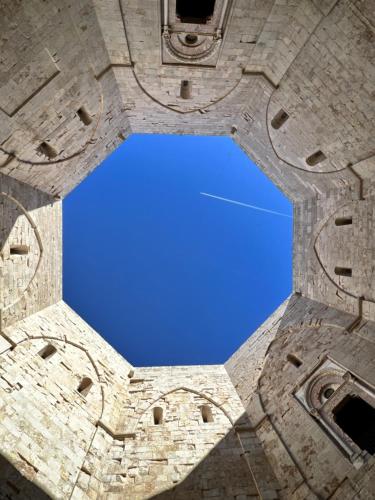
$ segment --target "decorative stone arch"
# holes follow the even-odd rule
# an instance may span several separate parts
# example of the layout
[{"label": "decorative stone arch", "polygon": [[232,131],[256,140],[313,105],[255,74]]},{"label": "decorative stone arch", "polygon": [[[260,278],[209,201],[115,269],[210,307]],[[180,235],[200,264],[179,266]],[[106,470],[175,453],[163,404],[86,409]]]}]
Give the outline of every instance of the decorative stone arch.
[{"label": "decorative stone arch", "polygon": [[[168,110],[182,115],[200,112],[217,105],[222,101],[228,97],[235,93],[236,89],[240,87],[243,80],[244,72],[240,76],[227,91],[220,95],[216,97],[215,101],[211,101],[205,105],[201,106],[195,106],[192,104],[186,109],[179,109],[165,103],[159,98],[155,97],[152,93],[147,90],[146,84],[142,82],[142,78],[140,74],[132,66],[132,73],[135,81],[137,85],[144,95],[146,95],[151,101],[160,106]],[[188,100],[192,102],[195,100],[194,99]],[[185,103],[186,106],[186,100]]]},{"label": "decorative stone arch", "polygon": [[[343,213],[350,213],[356,215],[358,220],[363,224],[366,220],[370,220],[372,214],[368,214],[367,218],[362,216],[367,207],[371,204],[365,200],[357,200],[344,203],[337,207],[320,222],[315,229],[312,241],[312,247],[316,258],[328,279],[341,291],[347,295],[357,299],[363,298],[374,303],[375,293],[373,289],[373,262],[367,262],[367,267],[361,266],[360,259],[361,254],[368,248],[373,246],[375,241],[371,230],[365,232],[371,240],[369,241],[364,241],[360,239],[361,232],[357,223],[345,225],[336,222],[340,219]],[[326,247],[325,240],[335,243],[336,240],[336,245],[330,245],[330,255],[328,256],[323,253]],[[349,244],[345,245],[344,237],[347,230],[351,231],[351,237],[347,239]],[[337,272],[338,268],[348,272],[348,277],[343,273]],[[328,257],[335,258],[333,264],[328,261]],[[358,238],[355,237],[358,232]],[[360,251],[363,246],[363,252]]]},{"label": "decorative stone arch", "polygon": [[105,399],[105,394],[99,371],[92,357],[84,347],[76,343],[66,339],[62,339],[57,337],[51,336],[31,336],[23,339],[15,345],[10,347],[6,350],[1,353],[1,355],[6,354],[9,350],[14,351],[22,344],[36,340],[41,340],[58,342],[70,345],[78,349],[83,352],[88,359],[93,368],[97,380],[96,381],[100,389],[100,396],[101,400],[100,407],[100,413],[97,418],[99,420],[101,419],[104,413]]},{"label": "decorative stone arch", "polygon": [[[300,67],[302,53],[311,55],[317,41],[324,40],[324,33],[330,23],[334,24],[338,16],[347,20],[351,9],[347,10],[345,2],[336,2],[331,10],[321,9],[322,16],[315,26],[314,30],[306,40],[303,48],[280,78],[278,87],[272,94],[270,101],[267,126],[282,109],[289,115],[288,121],[279,129],[269,128],[269,135],[273,149],[277,157],[291,167],[316,176],[331,174],[335,177],[336,173],[347,171],[341,178],[355,177],[356,173],[352,169],[351,164],[358,162],[366,150],[365,142],[360,130],[353,133],[353,141],[349,140],[345,127],[341,126],[342,116],[338,111],[337,99],[329,94],[320,96],[322,102],[331,103],[318,110],[305,104],[312,95],[314,91],[310,89],[308,84],[302,85],[295,98],[289,87],[296,82],[293,69]],[[367,20],[361,16],[354,27],[351,40],[347,40],[345,50],[354,59],[362,57],[361,53],[371,49],[371,36],[366,38],[365,34],[369,28]],[[325,68],[320,60],[315,60],[317,68],[312,67],[312,75],[316,71],[324,81],[325,76],[324,72]],[[322,123],[336,123],[338,128],[330,134],[328,127],[322,127]],[[321,158],[321,162],[309,166],[308,158],[314,155]],[[358,88],[355,81],[352,90]],[[345,96],[345,92],[341,87],[340,92]],[[311,120],[311,115],[315,116],[316,120]],[[354,142],[358,143],[357,147],[353,146]],[[309,143],[313,137],[313,144]],[[317,155],[321,151],[323,155]],[[370,128],[367,133],[371,134]]]},{"label": "decorative stone arch", "polygon": [[136,420],[134,421],[133,426],[131,432],[136,433],[137,426],[142,418],[146,412],[150,410],[154,405],[164,397],[179,391],[189,392],[198,396],[206,400],[220,410],[221,410],[230,423],[233,428],[234,426],[234,422],[228,412],[224,409],[222,405],[218,403],[213,399],[209,396],[201,392],[194,389],[183,386],[179,386],[163,393],[159,395],[159,396],[152,400],[152,402],[144,406]]},{"label": "decorative stone arch", "polygon": [[[351,461],[355,468],[359,468],[372,457],[366,450],[361,448],[338,424],[334,415],[347,398],[358,398],[375,410],[375,387],[357,375],[349,371],[342,365],[329,356],[325,356],[297,386],[293,393],[295,398],[310,415],[314,418],[325,433],[329,436],[344,455]],[[361,425],[360,414],[356,425]]]},{"label": "decorative stone arch", "polygon": [[[285,157],[285,151],[281,152],[277,143],[278,140],[285,137],[285,130],[291,126],[294,118],[289,109],[285,109],[277,101],[276,97],[281,88],[282,79],[278,86],[272,90],[266,109],[266,126],[268,138],[273,151],[276,157],[286,165],[292,168],[305,173],[315,175],[335,175],[348,169],[350,170],[350,164],[334,169],[329,159],[323,157],[317,164],[313,165],[307,160],[315,153],[319,152],[319,144],[313,145],[305,151],[305,161],[298,165],[295,158],[294,160]],[[280,121],[280,116],[284,113],[289,117]],[[274,122],[279,122],[280,126],[273,126]]]},{"label": "decorative stone arch", "polygon": [[[89,114],[96,117],[86,125],[87,130],[83,135],[81,144],[76,146],[75,150],[63,156],[63,148],[57,149],[53,139],[57,132],[65,122],[61,122],[45,137],[39,137],[37,128],[31,132],[26,127],[13,132],[13,136],[24,137],[35,146],[30,156],[24,155],[15,151],[13,147],[7,145],[7,141],[0,146],[0,151],[8,156],[7,164],[14,159],[21,163],[37,167],[52,165],[63,163],[78,157],[86,151],[90,145],[95,145],[98,129],[104,113],[104,94],[101,82],[96,76],[93,68],[95,66],[89,56],[76,23],[67,6],[62,3],[59,7],[60,16],[69,32],[65,35],[69,39],[78,41],[77,45],[83,48],[86,57],[81,58],[79,67],[80,71],[78,78],[78,89],[73,96],[72,86],[64,97],[70,103],[70,108],[75,110],[76,120],[84,122],[79,112],[86,103],[81,100],[82,91],[87,85],[87,78],[90,82],[90,92],[85,95],[91,96],[96,93],[96,106],[94,110],[93,99],[91,100]],[[24,99],[16,110],[8,115],[11,120],[16,119],[18,111],[31,104],[34,98],[47,88],[52,87],[60,80],[64,78],[64,66],[68,65],[64,58],[64,53],[60,45],[53,49],[57,50],[57,54],[52,55],[48,48],[44,49],[42,58],[38,59],[34,66],[39,70],[35,71],[31,65],[31,72],[36,72],[35,78],[42,78],[38,73],[43,73],[40,69],[49,70],[50,77],[41,82],[35,92],[30,95],[25,94]],[[71,122],[71,110],[67,114],[64,121]],[[74,129],[75,142],[77,142],[77,133]],[[36,152],[40,155],[40,159],[36,156]],[[49,105],[53,107],[53,102]],[[35,141],[38,136],[38,142]]]}]

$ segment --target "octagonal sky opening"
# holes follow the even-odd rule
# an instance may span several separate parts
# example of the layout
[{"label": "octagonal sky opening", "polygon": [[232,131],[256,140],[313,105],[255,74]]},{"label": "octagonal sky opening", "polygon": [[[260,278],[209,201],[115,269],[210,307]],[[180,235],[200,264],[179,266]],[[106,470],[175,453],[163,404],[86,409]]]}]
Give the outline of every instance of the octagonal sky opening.
[{"label": "octagonal sky opening", "polygon": [[292,257],[293,205],[229,137],[132,135],[65,199],[63,205],[64,231],[64,261],[63,282],[64,300],[134,366],[222,364],[292,292]]}]

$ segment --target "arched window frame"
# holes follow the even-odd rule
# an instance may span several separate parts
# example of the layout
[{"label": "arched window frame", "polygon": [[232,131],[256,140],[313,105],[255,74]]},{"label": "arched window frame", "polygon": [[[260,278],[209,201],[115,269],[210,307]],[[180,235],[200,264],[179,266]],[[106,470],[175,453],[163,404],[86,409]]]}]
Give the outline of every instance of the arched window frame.
[{"label": "arched window frame", "polygon": [[[344,455],[344,456],[350,460],[355,468],[360,468],[371,456],[366,450],[362,450],[341,428],[335,421],[334,415],[334,411],[347,396],[358,396],[375,409],[375,388],[365,381],[328,356],[326,356],[293,392],[294,396],[305,409],[332,440]],[[330,387],[334,391],[326,392]]]}]

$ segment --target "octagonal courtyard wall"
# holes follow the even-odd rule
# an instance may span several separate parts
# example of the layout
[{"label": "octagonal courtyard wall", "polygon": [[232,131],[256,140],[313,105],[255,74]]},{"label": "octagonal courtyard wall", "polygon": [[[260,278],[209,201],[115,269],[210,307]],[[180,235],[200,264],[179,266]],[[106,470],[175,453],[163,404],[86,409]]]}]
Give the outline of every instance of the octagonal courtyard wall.
[{"label": "octagonal courtyard wall", "polygon": [[[374,14],[373,1],[341,0],[286,2],[228,2],[230,9],[216,66],[161,64],[161,9],[148,1],[105,0],[6,2],[1,4],[0,134],[1,200],[1,347],[0,384],[2,412],[0,422],[2,495],[17,498],[123,498],[124,488],[141,497],[185,498],[293,498],[369,499],[374,496],[374,459],[339,432],[329,415],[330,401],[310,407],[309,388],[326,365],[333,368],[340,385],[331,401],[350,390],[374,404],[373,342],[375,313],[373,288],[374,120]],[[85,177],[132,132],[183,133],[230,135],[295,204],[294,263],[294,295],[233,355],[224,367],[134,369],[61,300],[61,204],[59,200]],[[188,431],[192,453],[174,443],[169,456],[166,442],[180,422],[179,405],[193,417],[180,427]],[[158,441],[147,412],[160,398],[171,416]],[[201,435],[197,408],[206,400],[218,422]],[[180,95],[181,80],[191,79],[192,97],[187,103]],[[227,463],[232,480],[224,481],[218,469]],[[18,265],[10,261],[10,246],[17,247],[11,258],[19,258]],[[352,223],[336,224],[336,220],[352,217]],[[24,247],[30,248],[30,260],[25,256]]]}]

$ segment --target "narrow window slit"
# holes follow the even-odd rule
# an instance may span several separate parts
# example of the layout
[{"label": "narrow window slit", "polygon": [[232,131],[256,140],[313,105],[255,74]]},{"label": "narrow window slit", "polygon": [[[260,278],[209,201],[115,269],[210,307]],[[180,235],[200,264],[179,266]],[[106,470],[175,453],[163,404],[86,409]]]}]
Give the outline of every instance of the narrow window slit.
[{"label": "narrow window slit", "polygon": [[348,277],[352,277],[352,270],[351,268],[341,267],[335,267],[335,271],[334,269],[336,275]]},{"label": "narrow window slit", "polygon": [[38,353],[41,358],[45,360],[47,360],[51,358],[57,351],[57,349],[51,344],[49,344],[46,346]]},{"label": "narrow window slit", "polygon": [[340,217],[335,219],[335,225],[338,226],[351,225],[352,223],[352,217]]},{"label": "narrow window slit", "polygon": [[37,152],[44,156],[48,159],[52,159],[56,157],[58,153],[57,152],[51,145],[44,141],[44,142],[41,143],[37,149]]},{"label": "narrow window slit", "polygon": [[161,425],[163,422],[163,412],[162,408],[158,407],[154,407],[156,408],[153,408],[153,415],[154,425]]},{"label": "narrow window slit", "polygon": [[83,396],[87,396],[91,389],[93,385],[93,383],[91,379],[87,377],[84,377],[81,381],[77,389],[78,392]]},{"label": "narrow window slit", "polygon": [[13,255],[27,255],[29,252],[29,247],[26,245],[12,245],[10,248],[10,254]]},{"label": "narrow window slit", "polygon": [[297,368],[298,368],[302,365],[302,361],[296,356],[293,354],[288,354],[287,356],[287,360]]},{"label": "narrow window slit", "polygon": [[92,119],[91,117],[85,108],[85,107],[82,106],[79,110],[78,108],[77,114],[82,123],[86,126],[90,125],[92,123]]},{"label": "narrow window slit", "polygon": [[192,82],[188,80],[182,80],[181,82],[180,93],[180,97],[184,99],[190,99],[192,96]]},{"label": "narrow window slit", "polygon": [[326,158],[325,154],[323,152],[319,150],[311,155],[306,159],[306,163],[310,166],[314,166],[324,161]]},{"label": "narrow window slit", "polygon": [[275,116],[272,120],[271,122],[271,126],[276,130],[281,128],[285,123],[288,120],[289,116],[282,108]]},{"label": "narrow window slit", "polygon": [[208,423],[213,422],[213,417],[211,409],[208,405],[202,405],[200,409],[201,409],[201,414],[202,420],[204,423]]}]

